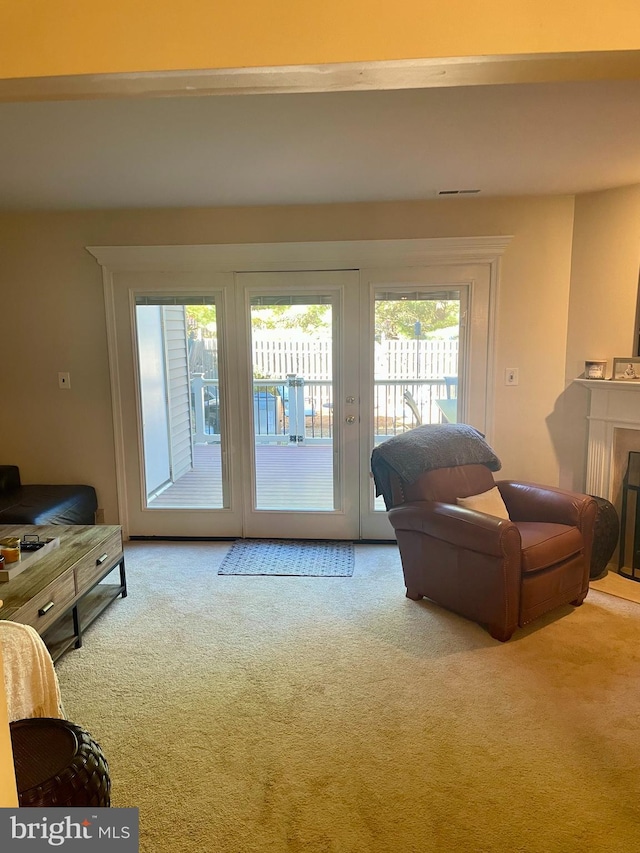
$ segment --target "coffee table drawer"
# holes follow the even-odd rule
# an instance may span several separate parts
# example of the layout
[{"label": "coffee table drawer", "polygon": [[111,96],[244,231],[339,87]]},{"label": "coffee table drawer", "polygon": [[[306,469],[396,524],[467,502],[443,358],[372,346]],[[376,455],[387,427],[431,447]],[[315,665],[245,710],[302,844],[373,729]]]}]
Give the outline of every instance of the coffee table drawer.
[{"label": "coffee table drawer", "polygon": [[102,544],[91,551],[78,563],[75,569],[77,594],[80,595],[90,588],[107,569],[115,564],[122,555],[123,551],[121,533],[118,531]]},{"label": "coffee table drawer", "polygon": [[69,569],[52,583],[35,596],[12,617],[13,621],[31,625],[40,633],[56,620],[64,610],[66,605],[70,604],[75,599],[75,585],[73,569]]}]

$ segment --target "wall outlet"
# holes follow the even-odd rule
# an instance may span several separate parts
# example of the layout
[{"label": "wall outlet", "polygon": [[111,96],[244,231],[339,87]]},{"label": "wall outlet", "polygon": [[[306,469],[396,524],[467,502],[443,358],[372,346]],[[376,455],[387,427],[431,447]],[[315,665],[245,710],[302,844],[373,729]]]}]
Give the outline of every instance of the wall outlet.
[{"label": "wall outlet", "polygon": [[70,384],[70,372],[58,372],[58,384],[60,389],[70,389],[71,385]]},{"label": "wall outlet", "polygon": [[519,374],[518,368],[505,368],[505,385],[511,385],[513,386],[518,385],[519,379],[518,372]]}]

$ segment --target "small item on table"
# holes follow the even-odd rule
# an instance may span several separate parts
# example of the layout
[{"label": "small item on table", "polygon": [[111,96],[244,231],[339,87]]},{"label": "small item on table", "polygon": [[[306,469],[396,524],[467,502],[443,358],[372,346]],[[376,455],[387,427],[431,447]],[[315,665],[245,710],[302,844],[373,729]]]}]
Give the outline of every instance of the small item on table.
[{"label": "small item on table", "polygon": [[21,552],[33,552],[39,550],[45,546],[49,540],[40,540],[39,536],[26,533],[22,540],[19,544]]},{"label": "small item on table", "polygon": [[19,561],[20,557],[20,540],[16,537],[5,537],[0,539],[0,554],[3,556],[6,563],[11,563]]}]

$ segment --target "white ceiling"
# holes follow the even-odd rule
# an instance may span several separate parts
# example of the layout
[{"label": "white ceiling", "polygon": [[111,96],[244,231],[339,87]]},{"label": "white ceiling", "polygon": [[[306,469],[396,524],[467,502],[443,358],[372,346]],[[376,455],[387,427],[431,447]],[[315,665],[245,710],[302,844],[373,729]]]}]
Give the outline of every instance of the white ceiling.
[{"label": "white ceiling", "polygon": [[0,104],[0,210],[167,207],[325,203],[433,198],[442,189],[480,189],[482,196],[575,193],[640,183],[640,81],[629,80],[379,91],[12,103]]}]

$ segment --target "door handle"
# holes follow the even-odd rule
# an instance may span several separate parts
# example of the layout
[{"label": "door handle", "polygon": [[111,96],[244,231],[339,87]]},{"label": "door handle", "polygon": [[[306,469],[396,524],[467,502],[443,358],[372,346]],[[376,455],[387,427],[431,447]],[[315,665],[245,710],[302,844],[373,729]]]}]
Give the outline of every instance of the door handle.
[{"label": "door handle", "polygon": [[356,420],[355,416],[351,415],[346,417],[345,420],[347,424],[354,424]]}]

